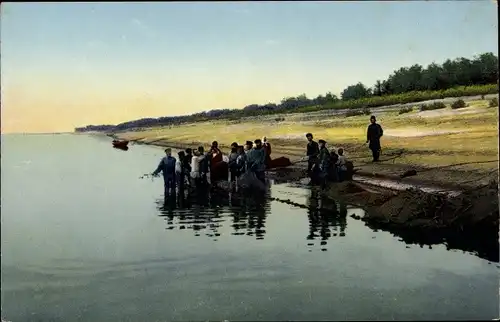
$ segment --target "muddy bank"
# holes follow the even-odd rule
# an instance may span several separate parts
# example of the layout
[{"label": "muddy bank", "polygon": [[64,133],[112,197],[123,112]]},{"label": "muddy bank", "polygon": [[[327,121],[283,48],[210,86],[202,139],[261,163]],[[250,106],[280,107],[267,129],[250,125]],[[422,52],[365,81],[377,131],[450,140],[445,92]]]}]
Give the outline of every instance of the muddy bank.
[{"label": "muddy bank", "polygon": [[[430,193],[414,188],[401,191],[350,181],[351,182],[332,183],[324,190],[320,192],[323,196],[335,200],[341,200],[346,203],[361,207],[367,212],[363,220],[369,222],[396,228],[413,228],[434,230],[445,229],[457,230],[474,229],[489,229],[498,230],[499,219],[498,186],[496,182],[478,188],[462,191],[458,194]],[[270,172],[268,177],[275,183],[295,182],[301,178],[306,178],[304,169],[296,167]]]},{"label": "muddy bank", "polygon": [[[498,184],[494,181],[487,185],[452,193],[427,192],[414,188],[398,191],[374,185],[350,181],[352,182],[332,183],[321,193],[326,197],[336,200],[341,200],[347,203],[358,206],[366,210],[364,221],[390,228],[407,228],[431,231],[440,230],[462,231],[469,230],[482,230],[498,233],[499,217],[499,205]],[[274,172],[271,176],[276,178],[274,182],[290,182],[306,176],[303,168],[292,168]]]}]

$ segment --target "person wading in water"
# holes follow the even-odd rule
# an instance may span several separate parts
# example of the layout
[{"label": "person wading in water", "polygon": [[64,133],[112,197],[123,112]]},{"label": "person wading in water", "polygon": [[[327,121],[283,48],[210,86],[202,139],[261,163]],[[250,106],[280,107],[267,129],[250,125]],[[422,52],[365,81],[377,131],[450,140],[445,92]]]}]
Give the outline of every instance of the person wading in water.
[{"label": "person wading in water", "polygon": [[326,145],[327,144],[325,140],[320,139],[318,142],[319,144],[320,149],[319,156],[319,169],[320,171],[321,185],[323,189],[326,185],[328,177],[328,173],[330,165],[330,153]]},{"label": "person wading in water", "polygon": [[213,140],[212,145],[210,151],[210,183],[213,183],[212,184],[220,178],[220,172],[217,167],[219,163],[223,161],[223,158],[222,153],[218,147],[218,142]]},{"label": "person wading in water", "polygon": [[[205,153],[203,145],[198,147],[198,151],[200,158],[199,165],[199,185],[205,186],[208,182],[207,181],[207,175],[209,171],[210,164],[210,160],[211,158],[209,154],[210,153],[206,154]],[[202,155],[203,158],[201,158]]]},{"label": "person wading in water", "polygon": [[376,118],[373,114],[370,119],[370,124],[367,129],[367,139],[366,143],[369,143],[369,148],[372,152],[373,159],[372,162],[378,162],[379,160],[381,148],[380,139],[383,135],[383,130],[381,126],[377,123],[376,122]]},{"label": "person wading in water", "polygon": [[175,195],[176,185],[176,160],[171,154],[172,150],[168,147],[165,151],[166,156],[161,160],[156,170],[151,175],[156,176],[161,172],[162,172],[164,180],[165,196],[170,196]]},{"label": "person wading in water", "polygon": [[228,159],[228,165],[230,177],[229,180],[232,184],[233,183],[235,182],[238,175],[238,170],[237,159],[239,155],[238,152],[238,145],[235,141],[231,145],[231,152]]},{"label": "person wading in water", "polygon": [[271,164],[271,158],[270,156],[272,151],[270,143],[268,142],[266,137],[263,137],[263,147],[265,154],[265,161],[266,169],[269,169]]},{"label": "person wading in water", "polygon": [[315,171],[318,159],[319,152],[319,147],[318,143],[313,140],[313,136],[312,133],[308,133],[307,132],[306,137],[308,141],[307,147],[306,154],[308,158],[308,164],[307,173],[310,175],[312,175],[313,166]]}]

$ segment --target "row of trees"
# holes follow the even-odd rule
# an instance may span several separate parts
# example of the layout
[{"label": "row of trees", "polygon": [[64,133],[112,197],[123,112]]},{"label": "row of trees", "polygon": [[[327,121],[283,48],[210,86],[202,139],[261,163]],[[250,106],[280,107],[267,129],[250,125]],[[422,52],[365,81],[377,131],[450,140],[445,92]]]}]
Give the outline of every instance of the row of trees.
[{"label": "row of trees", "polygon": [[[78,132],[124,130],[132,128],[170,125],[224,118],[235,119],[246,116],[284,113],[297,111],[305,112],[331,108],[348,108],[371,107],[401,103],[406,103],[410,100],[418,101],[439,98],[444,95],[459,96],[498,93],[498,57],[491,53],[485,53],[470,59],[461,57],[453,60],[448,59],[441,65],[433,63],[425,67],[417,64],[410,67],[403,67],[395,71],[385,80],[379,80],[371,87],[359,83],[349,86],[341,92],[340,98],[330,92],[310,99],[304,94],[294,97],[283,98],[280,103],[254,104],[249,105],[241,109],[221,109],[198,113],[187,116],[148,118],[122,123],[115,126],[111,125],[92,125],[74,129]],[[475,86],[474,85],[496,84],[496,86]]]},{"label": "row of trees", "polygon": [[463,58],[463,57],[452,60],[448,59],[441,65],[433,63],[424,68],[422,65],[416,64],[410,67],[403,67],[395,71],[389,76],[387,80],[377,80],[375,84],[370,88],[361,83],[349,86],[341,94],[341,98],[344,100],[358,99],[371,96],[379,96],[404,93],[414,91],[430,91],[443,90],[458,86],[484,85],[497,83],[498,77],[498,57],[491,53],[484,53],[472,59]]}]

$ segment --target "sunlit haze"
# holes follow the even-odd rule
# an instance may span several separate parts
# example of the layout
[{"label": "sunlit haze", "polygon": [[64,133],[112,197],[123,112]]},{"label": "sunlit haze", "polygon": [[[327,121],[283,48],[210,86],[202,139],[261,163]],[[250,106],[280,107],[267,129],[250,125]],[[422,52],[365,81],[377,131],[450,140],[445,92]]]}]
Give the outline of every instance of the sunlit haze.
[{"label": "sunlit haze", "polygon": [[360,81],[371,87],[377,79],[385,79],[395,69],[417,63],[424,65],[462,56],[470,58],[484,52],[498,53],[496,4],[490,1],[459,1],[361,2],[262,2],[94,3],[15,3],[1,4],[1,74],[2,132],[49,132],[72,131],[74,127],[90,124],[113,124],[138,118],[180,115],[220,108],[240,108],[253,103],[279,102],[283,97],[305,94],[310,98],[330,91],[337,94],[347,86]]}]

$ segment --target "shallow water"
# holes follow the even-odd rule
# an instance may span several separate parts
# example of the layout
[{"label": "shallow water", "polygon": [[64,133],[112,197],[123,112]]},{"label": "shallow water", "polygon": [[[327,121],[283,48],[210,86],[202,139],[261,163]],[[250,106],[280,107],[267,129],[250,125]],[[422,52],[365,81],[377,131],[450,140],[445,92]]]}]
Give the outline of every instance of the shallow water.
[{"label": "shallow water", "polygon": [[264,195],[240,196],[209,192],[194,200],[187,198],[164,200],[162,180],[140,180],[139,176],[153,170],[162,156],[162,149],[149,146],[132,145],[128,151],[112,150],[109,138],[78,135],[36,136],[8,136],[2,136],[1,220],[2,264],[2,318],[13,321],[216,320],[271,320],[490,319],[498,317],[498,266],[467,252],[446,250],[444,245],[429,248],[406,244],[387,232],[371,230],[361,221],[350,218],[352,214],[362,215],[363,211],[338,202],[320,200],[314,192],[299,186],[281,184],[272,186],[267,199]]}]

